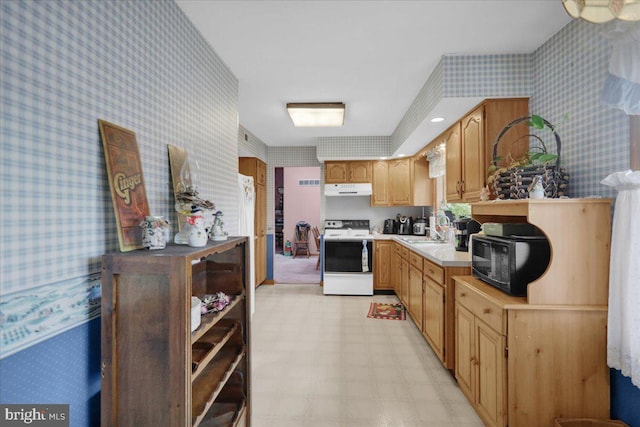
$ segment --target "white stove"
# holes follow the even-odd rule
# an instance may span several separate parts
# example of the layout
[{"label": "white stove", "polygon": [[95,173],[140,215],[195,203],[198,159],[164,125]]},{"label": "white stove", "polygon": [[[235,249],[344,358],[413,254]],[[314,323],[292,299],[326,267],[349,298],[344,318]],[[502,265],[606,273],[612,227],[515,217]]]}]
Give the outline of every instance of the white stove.
[{"label": "white stove", "polygon": [[369,220],[325,220],[324,235],[324,240],[364,240],[362,239],[373,240],[373,236],[370,232],[369,224]]},{"label": "white stove", "polygon": [[370,232],[369,225],[369,220],[325,220],[323,243],[324,263],[323,292],[327,295],[373,295],[373,237]]}]

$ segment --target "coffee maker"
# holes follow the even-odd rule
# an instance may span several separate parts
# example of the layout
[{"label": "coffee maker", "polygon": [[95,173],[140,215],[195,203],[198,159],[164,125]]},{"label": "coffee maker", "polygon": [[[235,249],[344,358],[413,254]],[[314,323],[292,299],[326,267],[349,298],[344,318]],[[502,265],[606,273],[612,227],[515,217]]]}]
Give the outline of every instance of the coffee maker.
[{"label": "coffee maker", "polygon": [[393,219],[386,219],[384,223],[383,234],[397,234],[397,221]]},{"label": "coffee maker", "polygon": [[398,221],[398,234],[403,235],[408,235],[413,234],[412,219],[412,217],[401,216]]},{"label": "coffee maker", "polygon": [[455,251],[461,251],[468,252],[469,235],[480,232],[481,227],[478,222],[470,218],[461,218],[453,221],[455,241]]}]

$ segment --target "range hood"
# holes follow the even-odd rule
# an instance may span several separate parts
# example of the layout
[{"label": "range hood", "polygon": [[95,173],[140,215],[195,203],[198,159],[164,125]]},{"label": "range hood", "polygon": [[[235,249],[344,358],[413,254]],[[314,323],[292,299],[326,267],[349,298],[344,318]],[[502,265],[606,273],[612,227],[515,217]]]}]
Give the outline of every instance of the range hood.
[{"label": "range hood", "polygon": [[370,196],[372,193],[372,187],[371,183],[340,183],[338,184],[325,184],[325,196]]}]

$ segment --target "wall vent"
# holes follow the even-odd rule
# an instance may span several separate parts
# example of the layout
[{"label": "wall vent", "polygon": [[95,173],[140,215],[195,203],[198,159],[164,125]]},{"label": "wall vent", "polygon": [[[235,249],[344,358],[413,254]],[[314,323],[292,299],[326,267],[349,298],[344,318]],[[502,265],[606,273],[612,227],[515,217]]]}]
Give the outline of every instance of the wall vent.
[{"label": "wall vent", "polygon": [[307,187],[320,186],[320,180],[318,179],[302,179],[298,181],[298,185],[302,187]]}]

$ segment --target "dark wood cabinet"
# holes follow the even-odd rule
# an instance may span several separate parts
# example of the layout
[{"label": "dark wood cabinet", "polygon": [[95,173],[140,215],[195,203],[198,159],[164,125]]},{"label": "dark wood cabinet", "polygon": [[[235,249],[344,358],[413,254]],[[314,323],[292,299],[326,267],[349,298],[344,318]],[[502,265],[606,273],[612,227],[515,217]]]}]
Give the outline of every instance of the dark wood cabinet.
[{"label": "dark wood cabinet", "polygon": [[[235,237],[223,242],[211,242],[203,249],[170,244],[163,250],[142,250],[104,255],[102,259],[102,361],[101,426],[169,426],[174,427],[197,426],[226,413],[232,414],[231,426],[250,426],[250,387],[251,379],[249,303],[247,292],[249,264],[247,237]],[[191,323],[192,296],[201,298],[222,291],[232,299],[222,311],[202,315],[199,326],[192,332]]]}]

